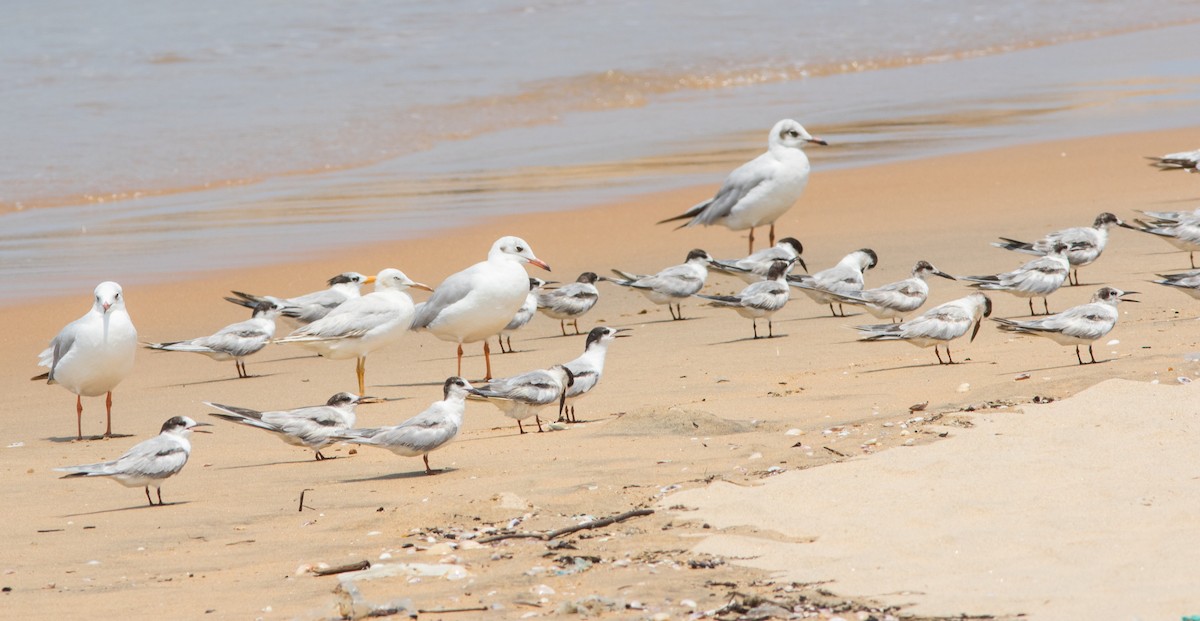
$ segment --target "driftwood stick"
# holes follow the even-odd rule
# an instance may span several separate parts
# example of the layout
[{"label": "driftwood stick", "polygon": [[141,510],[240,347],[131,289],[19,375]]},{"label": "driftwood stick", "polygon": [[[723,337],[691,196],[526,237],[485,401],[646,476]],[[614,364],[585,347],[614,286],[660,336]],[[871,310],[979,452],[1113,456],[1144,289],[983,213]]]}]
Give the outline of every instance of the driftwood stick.
[{"label": "driftwood stick", "polygon": [[322,569],[313,569],[312,573],[317,576],[325,576],[343,573],[347,572],[364,570],[370,568],[371,564],[367,559],[362,561],[345,565],[330,567]]},{"label": "driftwood stick", "polygon": [[428,609],[420,609],[416,612],[420,614],[429,614],[452,613],[466,612],[487,611],[491,610],[491,608],[487,606],[478,606],[476,607],[452,608]]},{"label": "driftwood stick", "polygon": [[590,521],[544,533],[518,533],[500,534],[476,540],[480,543],[489,543],[508,539],[523,538],[531,538],[547,541],[583,530],[587,530],[604,527],[636,517],[650,515],[655,512],[650,509],[637,509],[609,517]]}]

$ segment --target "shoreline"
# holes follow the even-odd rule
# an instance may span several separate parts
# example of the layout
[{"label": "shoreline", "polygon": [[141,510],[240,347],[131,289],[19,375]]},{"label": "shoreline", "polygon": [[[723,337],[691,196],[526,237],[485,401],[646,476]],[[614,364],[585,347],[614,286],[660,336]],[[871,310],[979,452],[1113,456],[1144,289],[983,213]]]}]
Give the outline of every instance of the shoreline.
[{"label": "shoreline", "polygon": [[[647,613],[683,614],[680,592],[706,610],[728,601],[713,580],[766,594],[787,585],[753,586],[763,574],[733,567],[734,558],[689,551],[700,536],[748,533],[744,528],[688,526],[665,512],[572,540],[578,550],[554,555],[602,559],[581,570],[546,559],[546,545],[519,540],[474,548],[461,535],[520,521],[519,530],[549,530],[655,503],[677,487],[699,488],[714,480],[752,487],[761,479],[903,445],[935,442],[942,430],[911,422],[911,405],[926,401],[928,417],[965,418],[954,411],[1067,397],[1111,377],[1146,382],[1200,374],[1187,355],[1200,347],[1185,327],[1200,311],[1193,299],[1144,282],[1152,273],[1186,269],[1187,256],[1148,236],[1116,228],[1103,258],[1079,273],[1085,285],[1051,295],[1052,311],[1085,301],[1100,282],[1143,292],[1141,304],[1121,306],[1121,323],[1096,349],[1104,364],[1077,366],[1071,350],[1042,340],[1008,337],[987,324],[973,343],[955,343],[957,366],[935,367],[932,353],[900,343],[858,343],[848,327],[876,321],[862,314],[841,320],[799,295],[777,316],[773,341],[751,341],[749,321],[688,301],[682,323],[635,294],[605,285],[598,308],[579,323],[633,328],[633,337],[614,343],[601,387],[578,406],[583,423],[561,432],[521,435],[487,404],[470,405],[461,438],[429,458],[439,475],[424,476],[418,460],[338,446],[331,462],[312,463],[310,453],[228,424],[194,440],[193,460],[163,491],[171,506],[145,511],[140,493],[102,481],[57,481],[51,467],[110,458],[155,430],[170,413],[207,419],[204,399],[260,409],[316,403],[354,384],[353,362],[318,360],[275,345],[247,361],[251,379],[234,380],[232,365],[196,356],[139,352],[135,372],[114,394],[114,431],[138,436],[108,441],[62,442],[75,421],[69,392],[27,380],[36,373],[35,356],[58,328],[86,311],[87,292],[0,309],[10,359],[0,386],[10,396],[0,407],[0,467],[12,483],[13,517],[0,531],[18,544],[4,569],[11,611],[28,616],[53,605],[111,616],[157,593],[144,613],[196,617],[216,605],[216,618],[329,616],[334,582],[297,572],[304,565],[372,560],[461,565],[472,575],[467,581],[386,579],[361,583],[371,598],[405,593],[425,608],[501,604],[481,617],[500,620],[553,609],[593,594],[645,604]],[[1130,219],[1134,209],[1191,208],[1200,198],[1196,175],[1155,172],[1140,158],[1200,142],[1200,127],[1043,143],[849,170],[819,171],[777,232],[802,240],[810,270],[824,269],[850,250],[870,246],[881,258],[868,287],[903,278],[918,258],[954,274],[995,272],[1021,265],[1024,257],[987,246],[999,235],[1028,240],[1058,227],[1087,225],[1102,210]],[[721,228],[674,230],[651,223],[710,195],[719,179],[710,184],[571,211],[509,216],[416,240],[354,248],[335,264],[323,257],[289,265],[216,272],[177,282],[126,288],[129,309],[143,342],[196,336],[242,317],[242,310],[219,299],[230,289],[285,295],[314,290],[326,276],[350,269],[370,273],[393,266],[430,285],[477,260],[500,235],[519,234],[564,282],[583,271],[649,271],[677,263],[695,246],[722,258],[744,254],[745,238]],[[367,361],[368,392],[392,400],[359,409],[360,426],[390,425],[425,408],[454,367],[453,346],[414,333]],[[557,322],[538,317],[512,340],[519,352],[492,358],[498,377],[571,359],[582,350],[583,337],[560,337]],[[966,295],[964,286],[933,282],[929,305]],[[996,317],[1023,315],[1024,299],[995,295]],[[85,434],[103,423],[103,405],[93,398],[84,402]],[[465,375],[477,377],[484,367],[476,344],[464,361]],[[742,283],[712,276],[707,292],[735,292]],[[311,511],[296,512],[297,493],[308,488]],[[1140,456],[1115,454],[1114,465]]]}]

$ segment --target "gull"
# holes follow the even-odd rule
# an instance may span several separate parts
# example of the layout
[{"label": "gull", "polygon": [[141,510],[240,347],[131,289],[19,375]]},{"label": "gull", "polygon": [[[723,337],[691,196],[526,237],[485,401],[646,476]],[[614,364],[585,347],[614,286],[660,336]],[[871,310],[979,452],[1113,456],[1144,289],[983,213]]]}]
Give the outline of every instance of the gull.
[{"label": "gull", "polygon": [[225,297],[228,301],[251,308],[262,302],[271,302],[279,306],[282,315],[293,328],[305,325],[323,317],[346,300],[360,297],[361,285],[375,282],[375,276],[368,276],[355,272],[345,272],[328,280],[328,289],[292,298],[253,295],[237,291],[232,291],[236,298]]},{"label": "gull", "polygon": [[306,447],[314,451],[316,460],[332,459],[324,456],[320,450],[333,442],[332,436],[352,428],[356,421],[355,408],[364,398],[344,391],[330,397],[324,405],[303,407],[290,410],[262,411],[210,402],[203,402],[208,406],[222,411],[224,413],[210,413],[211,416],[271,432],[287,444]]},{"label": "gull", "polygon": [[380,271],[375,280],[376,291],[364,296],[348,300],[320,319],[298,329],[276,343],[297,343],[330,359],[356,358],[359,395],[365,394],[365,363],[368,354],[398,340],[411,325],[414,314],[413,301],[406,291],[409,287],[427,290],[432,290],[426,285],[412,281],[399,269],[390,268]]},{"label": "gull", "polygon": [[[510,321],[499,334],[498,339],[502,353],[509,353],[513,351],[511,343],[511,334],[528,324],[536,313],[538,306],[538,297],[542,287],[553,282],[535,278],[529,278],[529,291],[524,303]],[[508,346],[506,351],[504,341],[507,337]]]},{"label": "gull", "polygon": [[[992,308],[991,300],[983,293],[973,293],[965,297],[934,307],[921,315],[903,323],[856,326],[862,341],[902,340],[919,347],[933,347],[940,364],[953,364],[948,342],[971,331],[970,341],[973,341],[978,332],[982,318],[990,316]],[[945,345],[948,360],[943,361],[937,348],[939,344]]]},{"label": "gull", "polygon": [[799,123],[789,118],[776,123],[769,134],[767,152],[744,164],[730,173],[715,196],[694,206],[680,215],[660,221],[659,224],[687,219],[686,223],[676,228],[704,225],[721,224],[734,231],[749,229],[749,253],[754,251],[754,227],[770,225],[770,244],[775,245],[775,221],[794,205],[803,192],[808,181],[810,169],[809,161],[801,147],[806,143],[828,145],[826,141],[814,137]]},{"label": "gull", "polygon": [[1200,164],[1200,150],[1172,153],[1156,157],[1148,155],[1146,159],[1151,160],[1151,165],[1159,168],[1163,170],[1197,169],[1197,165]]},{"label": "gull", "polygon": [[801,255],[803,251],[803,246],[798,240],[792,237],[784,237],[775,245],[751,254],[743,259],[721,260],[715,260],[710,265],[710,269],[724,273],[736,276],[748,284],[765,280],[774,260],[797,261],[807,273],[807,267]]},{"label": "gull", "polygon": [[1178,249],[1189,252],[1190,263],[1193,270],[1197,267],[1194,260],[1194,252],[1200,249],[1200,219],[1184,218],[1176,222],[1163,221],[1159,223],[1149,223],[1139,220],[1134,220],[1140,227],[1131,227],[1135,230],[1157,236]]},{"label": "gull", "polygon": [[1092,364],[1096,362],[1092,348],[1092,344],[1109,333],[1114,328],[1119,316],[1117,306],[1119,302],[1138,302],[1122,297],[1138,293],[1131,291],[1124,291],[1110,287],[1102,287],[1092,297],[1089,303],[1069,308],[1061,313],[1034,320],[1022,321],[1000,318],[992,318],[1003,331],[1039,336],[1048,338],[1061,345],[1074,345],[1079,364],[1085,364],[1080,355],[1079,346],[1087,344]]},{"label": "gull", "polygon": [[64,327],[39,356],[39,366],[48,367],[50,372],[31,378],[36,381],[46,379],[48,384],[58,384],[77,395],[77,438],[82,440],[82,396],[92,397],[106,394],[106,430],[103,437],[112,437],[111,419],[112,391],[132,370],[137,344],[137,334],[125,306],[122,288],[116,282],[106,281],[96,286],[91,311]]},{"label": "gull", "polygon": [[560,406],[559,421],[576,422],[574,407],[570,402],[582,398],[598,384],[603,373],[608,345],[617,338],[629,337],[623,333],[629,330],[599,326],[591,330],[587,336],[584,353],[573,360],[562,365],[571,373],[572,382],[566,390]]},{"label": "gull", "polygon": [[336,440],[367,446],[372,446],[389,450],[398,455],[409,457],[421,456],[424,462],[426,475],[435,473],[429,466],[428,454],[450,442],[458,433],[462,425],[465,406],[464,400],[467,395],[473,393],[474,389],[466,380],[455,376],[447,379],[443,385],[443,400],[435,402],[419,414],[397,425],[387,427],[351,429],[336,434]]},{"label": "gull", "polygon": [[737,295],[726,296],[697,294],[697,297],[710,300],[710,306],[733,309],[743,317],[752,319],[755,340],[759,337],[757,331],[757,318],[765,318],[768,323],[768,338],[773,338],[773,328],[771,317],[785,306],[790,296],[790,288],[786,280],[787,273],[791,266],[792,261],[776,260],[772,264],[766,280],[749,284]]},{"label": "gull", "polygon": [[630,287],[638,291],[655,304],[667,305],[673,319],[679,320],[683,319],[681,306],[678,301],[697,293],[703,286],[708,274],[707,266],[714,260],[703,249],[693,249],[688,253],[685,263],[664,269],[653,275],[639,275],[617,270],[612,270],[620,279],[604,278],[609,282],[622,286]]},{"label": "gull", "polygon": [[560,406],[560,412],[565,400],[566,390],[573,386],[573,374],[564,365],[556,365],[547,369],[535,370],[512,377],[492,380],[466,397],[475,400],[485,400],[493,404],[506,416],[516,420],[521,434],[525,433],[521,421],[531,416],[535,417],[539,433],[542,428],[537,412],[545,406],[557,402]]},{"label": "gull", "polygon": [[168,478],[180,472],[188,460],[191,448],[188,436],[193,430],[199,433],[210,433],[194,428],[204,426],[212,426],[207,423],[199,423],[186,416],[174,416],[163,424],[159,435],[136,444],[117,459],[107,462],[58,468],[54,470],[71,473],[61,478],[106,476],[127,487],[143,486],[149,505],[156,506],[148,489],[152,486],[156,489],[159,507],[164,504],[161,495],[161,485]]},{"label": "gull", "polygon": [[529,291],[528,276],[522,264],[530,263],[550,272],[550,267],[535,256],[528,243],[518,237],[506,236],[494,242],[486,259],[448,277],[436,288],[432,297],[418,309],[412,325],[412,330],[427,330],[439,339],[457,343],[458,376],[462,375],[462,344],[482,341],[486,368],[485,379],[491,379],[490,352],[487,339],[499,333],[510,322],[527,298]]},{"label": "gull", "polygon": [[1193,298],[1200,299],[1200,271],[1193,271],[1184,273],[1171,275],[1163,274],[1157,275],[1164,280],[1157,280],[1151,282],[1173,288],[1186,294]]},{"label": "gull", "polygon": [[245,367],[245,358],[263,349],[273,339],[276,329],[275,318],[279,315],[280,309],[274,302],[264,301],[256,305],[251,319],[229,325],[211,335],[183,341],[145,344],[147,348],[164,351],[176,351],[198,353],[219,361],[234,359],[238,378],[250,377]]},{"label": "gull", "polygon": [[1049,253],[1055,244],[1063,243],[1069,246],[1066,257],[1072,269],[1069,285],[1078,285],[1078,268],[1088,265],[1097,260],[1105,248],[1108,240],[1108,229],[1114,225],[1131,228],[1112,213],[1105,212],[1098,215],[1090,227],[1073,227],[1049,233],[1033,243],[1029,243],[1002,237],[1000,242],[993,242],[992,246],[1029,254],[1043,256]]},{"label": "gull", "polygon": [[599,292],[595,285],[599,278],[594,272],[583,272],[576,281],[555,289],[540,292],[537,297],[538,310],[549,317],[560,320],[560,328],[563,336],[567,336],[564,322],[568,319],[572,321],[576,334],[580,334],[578,324],[578,319],[592,309],[598,301]]},{"label": "gull", "polygon": [[959,278],[970,282],[970,286],[987,290],[1004,291],[1016,296],[1028,299],[1031,316],[1036,314],[1033,309],[1033,297],[1039,297],[1043,299],[1045,313],[1049,315],[1047,296],[1058,290],[1066,280],[1071,267],[1066,257],[1069,246],[1061,242],[1055,244],[1045,256],[1030,261],[1013,271],[994,275],[964,276]]},{"label": "gull", "polygon": [[[878,256],[872,249],[864,248],[848,254],[833,267],[810,275],[788,275],[787,280],[789,285],[800,289],[814,301],[819,304],[828,304],[834,317],[839,314],[833,310],[833,304],[838,301],[830,294],[853,295],[861,291],[864,286],[864,273],[878,265]],[[841,316],[846,316],[840,304]]]},{"label": "gull", "polygon": [[910,278],[851,294],[830,294],[839,304],[843,303],[862,306],[872,315],[881,319],[901,319],[919,308],[926,302],[929,292],[929,286],[925,279],[931,274],[952,280],[957,280],[952,276],[943,272],[925,260],[920,260],[915,264]]}]

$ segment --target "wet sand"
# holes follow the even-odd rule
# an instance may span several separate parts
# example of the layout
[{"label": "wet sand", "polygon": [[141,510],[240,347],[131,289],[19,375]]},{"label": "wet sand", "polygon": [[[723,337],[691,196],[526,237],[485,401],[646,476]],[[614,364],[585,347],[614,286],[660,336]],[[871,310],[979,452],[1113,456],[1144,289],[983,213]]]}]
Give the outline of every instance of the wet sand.
[{"label": "wet sand", "polygon": [[[425,476],[419,460],[366,449],[333,448],[337,460],[315,463],[308,452],[206,416],[205,400],[264,409],[314,404],[354,385],[353,361],[323,361],[279,344],[248,360],[251,379],[235,380],[233,366],[192,355],[139,352],[135,372],[115,393],[114,430],[137,437],[75,442],[71,394],[33,381],[36,355],[59,328],[88,309],[89,292],[0,309],[7,358],[0,416],[0,467],[6,475],[9,517],[0,531],[13,543],[0,571],[10,614],[106,617],[307,618],[334,616],[337,578],[309,576],[303,568],[360,561],[459,565],[465,579],[392,577],[357,582],[373,602],[406,596],[424,610],[490,606],[475,619],[545,615],[594,594],[597,608],[639,603],[622,614],[639,617],[719,608],[734,590],[791,602],[822,589],[865,606],[897,604],[886,581],[842,584],[838,566],[806,565],[803,581],[823,584],[792,587],[796,575],[756,560],[753,548],[695,548],[707,534],[826,538],[804,499],[775,504],[781,525],[769,531],[744,516],[694,523],[668,492],[718,481],[751,488],[783,471],[840,480],[843,466],[814,468],[853,457],[856,467],[872,470],[870,454],[915,441],[888,453],[945,451],[962,466],[907,474],[935,480],[966,472],[987,454],[949,450],[957,438],[991,430],[962,409],[1066,397],[1112,377],[1141,382],[1197,376],[1196,301],[1147,282],[1155,273],[1188,268],[1188,256],[1149,236],[1117,229],[1103,258],[1081,271],[1082,285],[1051,296],[1052,311],[1084,302],[1101,283],[1143,292],[1140,304],[1123,305],[1119,327],[1095,347],[1102,364],[1079,367],[1071,350],[1047,341],[1009,337],[986,324],[974,343],[955,342],[956,366],[937,367],[932,353],[900,343],[857,343],[849,326],[876,321],[865,314],[838,319],[799,295],[776,318],[776,339],[752,341],[749,320],[688,301],[682,323],[633,293],[603,284],[600,304],[580,324],[632,327],[634,337],[614,343],[601,387],[577,406],[582,423],[563,431],[517,436],[515,425],[486,404],[469,404],[463,436],[429,458],[440,474]],[[1025,258],[987,245],[998,235],[1031,240],[1050,230],[1089,223],[1102,210],[1132,219],[1135,209],[1192,209],[1200,196],[1200,176],[1155,172],[1140,157],[1200,145],[1200,128],[1039,144],[861,169],[815,172],[807,194],[777,228],[803,241],[810,269],[823,269],[854,248],[872,247],[881,257],[868,285],[903,279],[919,258],[955,274],[991,273],[1017,267]],[[724,258],[744,254],[745,239],[724,229],[670,231],[650,224],[712,194],[712,185],[572,211],[493,219],[448,235],[365,247],[295,265],[220,272],[170,284],[126,287],[129,310],[145,342],[198,336],[245,316],[220,298],[230,289],[291,295],[314,289],[335,272],[396,267],[430,284],[482,257],[501,234],[521,234],[561,280],[614,267],[645,272],[678,262],[694,246]],[[94,480],[58,480],[53,467],[113,458],[178,413],[217,423],[214,436],[194,436],[192,462],[162,489],[167,507],[146,508],[141,491]],[[453,347],[422,333],[368,359],[368,393],[394,400],[359,408],[360,426],[391,424],[413,415],[439,396],[441,382],[454,371]],[[493,358],[497,375],[511,374],[574,358],[583,348],[583,336],[560,337],[558,323],[541,316],[512,340],[519,352]],[[488,529],[547,531],[647,506],[657,513],[568,538],[573,550],[526,538],[479,545],[464,540]],[[1131,434],[1119,425],[1104,425],[1081,436],[1118,469],[1142,456],[1110,448]],[[1036,613],[1020,586],[1002,588],[974,614]],[[103,400],[85,401],[85,434],[103,430]],[[1173,589],[1169,563],[1136,566],[1145,578]],[[996,316],[1024,316],[1025,300],[997,293]],[[934,281],[931,304],[963,296],[961,284]],[[1115,546],[1087,558],[1089,564],[1138,562]],[[1054,451],[1055,434],[1030,434],[1023,446],[1033,453]],[[1016,526],[975,506],[998,539]],[[1156,547],[1195,540],[1184,529],[1153,536]],[[735,292],[742,283],[713,275],[708,292]],[[469,379],[484,372],[477,344],[464,364]],[[1105,589],[1074,586],[1062,591],[1103,598]],[[911,423],[910,405],[928,401],[923,421]],[[1183,500],[1163,495],[1152,506],[1170,510]],[[1064,533],[1094,528],[1084,520],[1072,520]],[[919,614],[956,613],[922,602]],[[852,504],[819,509],[857,513],[864,507]],[[1050,462],[1032,484],[1056,475]]]}]

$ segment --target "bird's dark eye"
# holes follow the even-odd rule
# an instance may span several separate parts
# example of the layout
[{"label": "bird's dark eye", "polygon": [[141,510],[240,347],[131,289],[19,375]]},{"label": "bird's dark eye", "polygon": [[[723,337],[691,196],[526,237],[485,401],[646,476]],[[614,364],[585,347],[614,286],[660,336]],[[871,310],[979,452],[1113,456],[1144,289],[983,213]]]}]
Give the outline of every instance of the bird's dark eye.
[{"label": "bird's dark eye", "polygon": [[517,252],[523,252],[525,249],[523,247],[519,246],[517,246],[516,249]]},{"label": "bird's dark eye", "polygon": [[789,130],[788,135],[794,138],[799,137],[799,133],[797,131],[793,130]]}]

